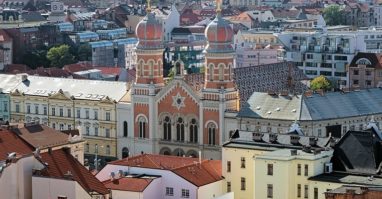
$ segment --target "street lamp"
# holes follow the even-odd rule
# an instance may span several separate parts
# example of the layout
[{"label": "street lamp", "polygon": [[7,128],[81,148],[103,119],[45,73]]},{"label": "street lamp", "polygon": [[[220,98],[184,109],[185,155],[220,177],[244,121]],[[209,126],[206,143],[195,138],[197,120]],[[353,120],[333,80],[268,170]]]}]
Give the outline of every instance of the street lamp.
[{"label": "street lamp", "polygon": [[[95,147],[95,153],[96,151],[95,156],[94,162],[95,168],[95,170],[98,171],[98,167],[101,161],[101,159],[98,159],[98,144],[96,144]],[[102,144],[101,147],[102,148],[103,148]]]}]

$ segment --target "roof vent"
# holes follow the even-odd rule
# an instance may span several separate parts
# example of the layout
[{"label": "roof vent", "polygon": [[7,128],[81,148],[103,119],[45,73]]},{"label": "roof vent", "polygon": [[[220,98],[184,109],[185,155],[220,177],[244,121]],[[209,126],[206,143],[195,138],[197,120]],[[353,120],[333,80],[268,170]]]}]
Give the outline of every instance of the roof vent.
[{"label": "roof vent", "polygon": [[273,133],[269,134],[269,142],[273,143],[277,141],[277,134],[271,134]]},{"label": "roof vent", "polygon": [[291,152],[291,156],[297,156],[297,149],[293,149],[289,151]]},{"label": "roof vent", "polygon": [[296,109],[294,109],[292,110],[290,111],[294,113],[296,112]]},{"label": "roof vent", "polygon": [[299,144],[300,136],[296,135],[292,135],[291,134],[290,139],[291,144],[296,145],[298,145]]},{"label": "roof vent", "polygon": [[269,111],[268,110],[267,114],[271,114],[273,112]]},{"label": "roof vent", "polygon": [[332,173],[333,171],[333,164],[329,162],[327,163],[325,163],[324,168],[324,172],[327,173]]},{"label": "roof vent", "polygon": [[276,111],[279,111],[282,110],[278,107],[277,106]]},{"label": "roof vent", "polygon": [[252,137],[253,141],[259,142],[262,141],[263,133],[260,133],[256,132],[252,134]]},{"label": "roof vent", "polygon": [[312,146],[316,146],[318,138],[314,137],[310,137],[309,140],[309,145]]},{"label": "roof vent", "polygon": [[260,110],[261,108],[262,107],[258,106],[257,105],[256,110]]}]

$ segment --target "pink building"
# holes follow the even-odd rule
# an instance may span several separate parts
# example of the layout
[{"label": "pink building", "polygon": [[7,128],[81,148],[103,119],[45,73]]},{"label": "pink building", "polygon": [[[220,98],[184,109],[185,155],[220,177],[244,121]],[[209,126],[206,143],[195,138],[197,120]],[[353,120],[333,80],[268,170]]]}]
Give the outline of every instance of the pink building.
[{"label": "pink building", "polygon": [[277,63],[281,61],[280,56],[281,58],[280,54],[282,51],[282,47],[278,45],[257,45],[253,46],[249,45],[245,45],[244,47],[239,47],[236,49],[235,68],[239,68],[255,66],[267,64]]}]

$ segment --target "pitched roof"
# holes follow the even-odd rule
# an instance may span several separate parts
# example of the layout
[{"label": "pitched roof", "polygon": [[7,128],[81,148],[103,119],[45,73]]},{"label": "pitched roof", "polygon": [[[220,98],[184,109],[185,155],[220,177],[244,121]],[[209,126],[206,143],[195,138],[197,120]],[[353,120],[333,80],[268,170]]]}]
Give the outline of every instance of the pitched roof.
[{"label": "pitched roof", "polygon": [[357,131],[348,131],[337,143],[334,148],[334,154],[332,159],[333,165],[333,169],[337,171],[343,171],[348,173],[376,175],[382,175],[382,150],[382,140],[379,134],[373,129],[367,129],[369,130]]},{"label": "pitched roof", "polygon": [[357,61],[361,59],[366,59],[370,61],[372,63],[366,67],[371,67],[379,69],[382,69],[382,53],[372,53],[358,52],[353,58],[350,64],[350,67],[356,67],[357,65]]},{"label": "pitched roof", "polygon": [[200,187],[201,186],[222,180],[222,179],[221,160],[204,160],[201,165],[197,164],[191,164],[171,170],[178,175],[196,186]]},{"label": "pitched roof", "polygon": [[273,15],[276,19],[288,19],[293,18],[293,19],[297,18],[297,17],[300,12],[299,10],[280,9],[279,8],[277,9],[272,9],[271,11]]},{"label": "pitched roof", "polygon": [[92,192],[96,192],[104,195],[109,193],[105,186],[93,175],[77,160],[70,154],[69,150],[65,149],[59,149],[55,150],[41,154],[41,161],[45,163],[46,167],[40,173],[42,176],[54,178],[59,178],[64,179],[73,180],[79,183],[88,193]]},{"label": "pitched roof", "polygon": [[8,130],[4,129],[0,129],[0,161],[3,160],[7,159],[9,153],[17,152],[15,153],[20,156],[24,155],[31,154],[34,150],[32,146],[31,146],[18,136],[14,133]]},{"label": "pitched roof", "polygon": [[13,131],[23,139],[30,144],[35,148],[45,149],[45,148],[65,145],[69,143],[68,136],[67,134],[61,132],[51,128],[44,125],[36,124],[33,125],[25,126],[24,127],[12,129],[12,131]]},{"label": "pitched roof", "polygon": [[221,160],[203,160],[201,165],[198,163],[199,159],[197,158],[184,157],[172,156],[161,155],[147,154],[140,155],[111,162],[108,164],[117,165],[135,167],[148,168],[153,169],[168,170],[173,172],[184,179],[196,186],[201,186],[212,183],[217,181],[222,180]]},{"label": "pitched roof", "polygon": [[103,182],[104,186],[109,189],[114,190],[128,191],[137,192],[143,192],[149,185],[155,179],[151,178],[145,178],[127,177],[124,177],[120,178],[112,180],[107,180]]},{"label": "pitched roof", "polygon": [[109,164],[115,165],[132,166],[145,168],[158,169],[169,170],[180,167],[192,164],[198,161],[198,158],[183,157],[173,156],[160,155],[148,154],[143,154],[141,155],[140,155],[111,162]]}]

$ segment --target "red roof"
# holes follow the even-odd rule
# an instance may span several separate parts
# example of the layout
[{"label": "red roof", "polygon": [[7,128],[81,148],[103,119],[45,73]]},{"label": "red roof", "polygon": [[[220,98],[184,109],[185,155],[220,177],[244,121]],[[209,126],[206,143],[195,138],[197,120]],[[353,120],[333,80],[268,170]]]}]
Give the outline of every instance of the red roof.
[{"label": "red roof", "polygon": [[143,154],[141,155],[140,155],[111,162],[108,164],[117,165],[130,166],[146,168],[158,169],[169,170],[180,167],[188,165],[198,161],[198,158],[183,157],[173,156],[160,155],[148,154]]},{"label": "red roof", "polygon": [[4,129],[0,129],[0,160],[4,160],[7,159],[9,153],[17,152],[15,153],[18,155],[25,155],[30,154],[34,151],[33,147],[28,144],[24,141],[18,136],[14,133],[8,130]]},{"label": "red roof", "polygon": [[77,63],[73,64],[66,65],[62,68],[65,70],[72,73],[82,71],[93,69],[92,65],[89,63]]},{"label": "red roof", "polygon": [[100,194],[105,195],[109,193],[105,186],[93,175],[76,159],[71,155],[69,150],[65,149],[59,149],[55,150],[41,154],[41,161],[45,163],[48,166],[42,170],[41,174],[47,177],[67,179],[73,180],[77,182],[88,192],[96,192]]},{"label": "red roof", "polygon": [[193,184],[198,187],[218,181],[222,180],[221,160],[203,160],[201,165],[198,163],[199,159],[197,158],[170,156],[162,155],[144,154],[111,162],[109,164],[135,167],[157,169],[165,170],[169,170]]},{"label": "red roof", "polygon": [[144,178],[124,177],[122,178],[121,178],[113,180],[108,180],[103,182],[106,188],[114,190],[130,191],[135,192],[143,192],[146,188],[153,180],[154,179]]},{"label": "red roof", "polygon": [[113,75],[119,75],[121,71],[121,68],[119,67],[94,67],[94,69],[102,70],[101,71],[102,74]]}]

